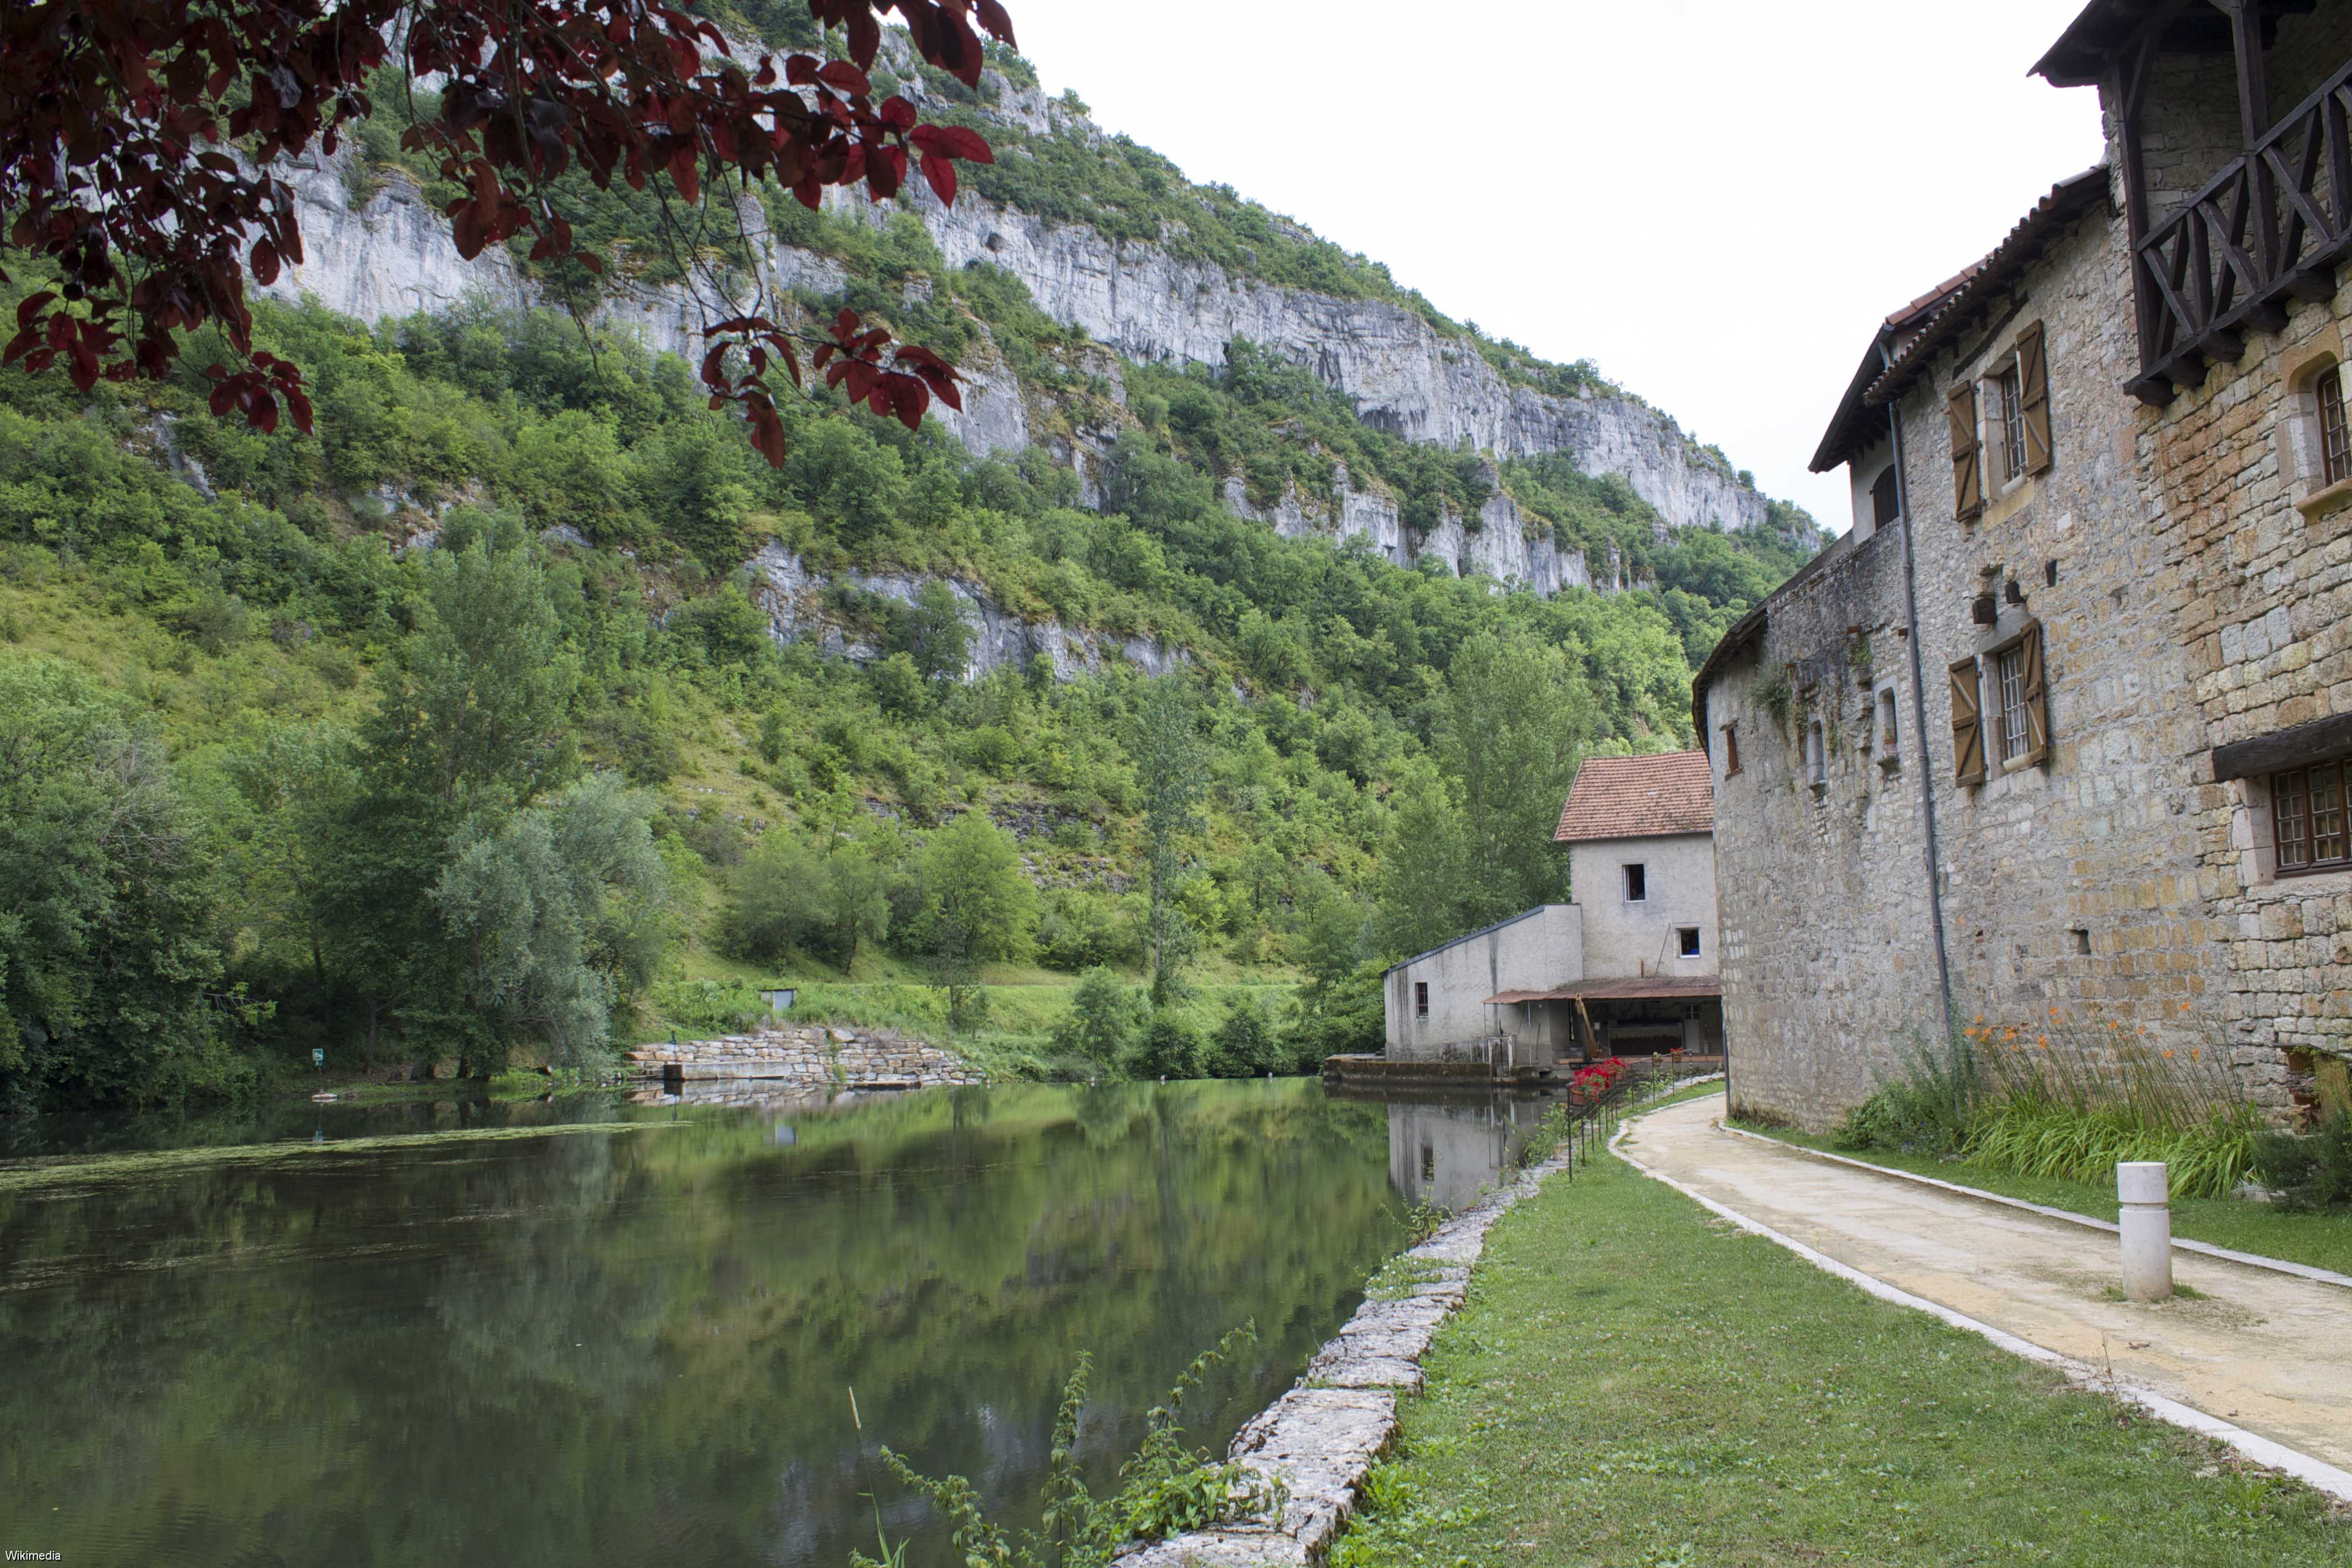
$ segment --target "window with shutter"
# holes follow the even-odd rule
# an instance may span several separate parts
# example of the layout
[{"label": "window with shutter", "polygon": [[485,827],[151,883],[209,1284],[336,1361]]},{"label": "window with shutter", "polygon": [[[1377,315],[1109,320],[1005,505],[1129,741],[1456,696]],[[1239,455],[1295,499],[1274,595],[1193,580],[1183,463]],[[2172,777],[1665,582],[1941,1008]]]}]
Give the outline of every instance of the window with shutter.
[{"label": "window with shutter", "polygon": [[2039,474],[2051,466],[2053,459],[2050,402],[2043,329],[2037,321],[2021,329],[2017,349],[2018,381],[2023,434],[2023,473]]},{"label": "window with shutter", "polygon": [[1899,513],[1899,503],[1896,471],[1891,465],[1875,481],[1872,489],[1873,529],[1883,528],[1895,520]]},{"label": "window with shutter", "polygon": [[1977,430],[1978,396],[1972,382],[1950,392],[1948,403],[1956,517],[1964,521],[1975,518],[1983,509],[1981,451]]},{"label": "window with shutter", "polygon": [[2022,689],[2021,695],[2025,747],[2022,760],[2027,765],[2042,765],[2048,761],[2049,739],[2045,689],[2042,632],[2038,624],[2030,626],[2020,640],[2019,648],[2022,668]]},{"label": "window with shutter", "polygon": [[1981,784],[1987,774],[1978,661],[1972,658],[1949,665],[1952,731],[1954,739],[1955,780],[1962,784]]}]

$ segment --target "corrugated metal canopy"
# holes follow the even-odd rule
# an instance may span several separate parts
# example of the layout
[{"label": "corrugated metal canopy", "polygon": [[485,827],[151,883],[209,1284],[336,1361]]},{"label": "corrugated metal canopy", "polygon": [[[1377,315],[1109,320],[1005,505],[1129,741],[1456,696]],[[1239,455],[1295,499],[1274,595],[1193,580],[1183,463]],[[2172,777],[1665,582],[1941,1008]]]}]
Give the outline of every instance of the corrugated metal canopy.
[{"label": "corrugated metal canopy", "polygon": [[1545,990],[1505,990],[1485,999],[1487,1004],[1513,1005],[1538,1001],[1675,999],[1691,1000],[1720,998],[1720,980],[1716,977],[1653,977],[1584,979]]}]

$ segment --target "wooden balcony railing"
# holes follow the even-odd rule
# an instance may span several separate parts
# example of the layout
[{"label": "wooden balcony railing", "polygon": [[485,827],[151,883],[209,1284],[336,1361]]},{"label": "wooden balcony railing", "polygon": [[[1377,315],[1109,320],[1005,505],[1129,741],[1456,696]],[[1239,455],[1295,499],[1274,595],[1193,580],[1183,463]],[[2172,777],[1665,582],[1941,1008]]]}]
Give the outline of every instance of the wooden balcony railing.
[{"label": "wooden balcony railing", "polygon": [[2334,268],[2352,245],[2352,63],[2347,65],[2137,244],[2135,265],[2142,371],[2130,389],[2150,403],[2168,402],[2177,387],[2201,383],[2206,361],[2238,359],[2246,330],[2274,332],[2285,326],[2287,298],[2325,299],[2335,292]]}]

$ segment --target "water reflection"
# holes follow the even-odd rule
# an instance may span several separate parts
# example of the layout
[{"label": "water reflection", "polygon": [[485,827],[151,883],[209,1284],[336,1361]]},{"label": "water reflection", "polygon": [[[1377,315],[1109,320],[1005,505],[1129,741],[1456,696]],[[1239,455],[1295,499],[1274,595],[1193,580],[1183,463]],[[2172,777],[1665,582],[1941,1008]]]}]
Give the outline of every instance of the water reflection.
[{"label": "water reflection", "polygon": [[963,1472],[993,1499],[1027,1496],[1043,1464],[1056,1393],[1080,1350],[1097,1358],[1084,1461],[1106,1483],[1139,1436],[1142,1413],[1196,1351],[1253,1317],[1262,1343],[1217,1385],[1201,1439],[1219,1448],[1352,1310],[1362,1279],[1399,1241],[1383,1107],[1328,1100],[1313,1082],[938,1091],[858,1103],[632,1106],[622,1095],[525,1113],[415,1113],[366,1124],[303,1114],[268,1146],[0,1169],[0,1531],[8,1545],[89,1563],[835,1563],[873,1542],[870,1490],[921,1564],[949,1562],[947,1546],[877,1463],[885,1441],[929,1470]]},{"label": "water reflection", "polygon": [[1435,1102],[1393,1103],[1387,1104],[1391,1184],[1411,1203],[1425,1202],[1451,1212],[1462,1209],[1506,1180],[1506,1173],[1516,1174],[1527,1137],[1556,1098],[1499,1095]]}]

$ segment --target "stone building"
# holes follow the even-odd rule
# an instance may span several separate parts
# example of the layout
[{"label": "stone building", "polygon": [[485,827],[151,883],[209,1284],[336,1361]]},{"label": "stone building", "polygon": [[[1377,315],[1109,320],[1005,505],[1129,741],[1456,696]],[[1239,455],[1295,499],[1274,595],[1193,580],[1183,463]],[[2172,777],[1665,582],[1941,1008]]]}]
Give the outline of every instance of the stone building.
[{"label": "stone building", "polygon": [[2336,270],[2352,241],[2346,110],[2352,108],[2352,0],[2232,5],[2097,0],[2035,68],[2055,85],[2097,87],[2108,132],[2104,163],[2057,183],[1987,256],[1885,319],[1828,426],[1812,466],[1850,472],[1853,528],[1727,634],[1696,680],[1694,714],[1716,777],[1726,1025],[1741,1044],[1731,1091],[1736,1110],[1822,1127],[1898,1067],[1905,1045],[1986,1019],[2096,1031],[2196,1061],[2218,1051],[2256,1102],[2282,1119],[2345,1095],[2352,1040],[2352,865],[2344,795],[2352,758],[2352,461],[2343,413],[2352,296]]},{"label": "stone building", "polygon": [[1569,847],[1572,903],[1540,906],[1397,964],[1384,975],[1387,1060],[1392,1061],[1475,1061],[1539,1071],[1564,1061],[1684,1050],[1703,1055],[1720,1051],[1723,1036],[1716,967],[1716,892],[1712,827],[1712,782],[1704,751],[1591,759],[1580,768],[1554,837]]}]

